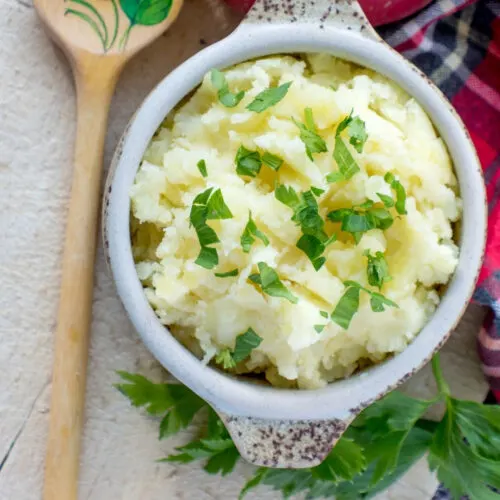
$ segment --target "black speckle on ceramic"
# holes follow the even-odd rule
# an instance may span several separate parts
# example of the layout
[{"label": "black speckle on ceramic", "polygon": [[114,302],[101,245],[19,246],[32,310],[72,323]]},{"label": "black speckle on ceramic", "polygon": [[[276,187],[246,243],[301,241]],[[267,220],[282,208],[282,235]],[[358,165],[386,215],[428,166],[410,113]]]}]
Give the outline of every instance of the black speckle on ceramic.
[{"label": "black speckle on ceramic", "polygon": [[369,31],[375,34],[357,3],[350,0],[332,0],[300,1],[280,0],[257,0],[243,22],[254,23],[285,23],[308,22],[317,24],[321,30],[327,25],[332,25],[352,31]]},{"label": "black speckle on ceramic", "polygon": [[296,421],[278,420],[267,420],[248,417],[229,416],[222,413],[220,415],[232,437],[243,458],[253,464],[277,468],[305,468],[317,465],[323,461],[349,424],[351,419],[347,421],[338,419],[324,420],[300,420]]}]

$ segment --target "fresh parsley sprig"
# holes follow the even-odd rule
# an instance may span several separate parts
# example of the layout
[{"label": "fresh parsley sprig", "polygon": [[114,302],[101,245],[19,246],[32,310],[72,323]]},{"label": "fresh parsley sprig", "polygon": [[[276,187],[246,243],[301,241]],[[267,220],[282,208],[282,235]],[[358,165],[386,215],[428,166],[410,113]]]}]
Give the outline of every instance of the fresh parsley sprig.
[{"label": "fresh parsley sprig", "polygon": [[218,92],[218,99],[225,107],[232,108],[238,105],[243,98],[246,92],[242,91],[235,94],[230,92],[228,84],[224,74],[220,71],[216,69],[211,69],[211,82],[213,86]]},{"label": "fresh parsley sprig", "polygon": [[[500,406],[490,406],[470,401],[459,400],[453,397],[440,369],[439,354],[431,361],[439,393],[431,400],[412,398],[398,391],[394,391],[365,409],[354,421],[321,465],[307,469],[285,469],[255,468],[255,473],[243,487],[239,496],[240,500],[253,488],[264,485],[282,493],[284,499],[302,492],[307,499],[332,498],[339,500],[350,500],[373,497],[394,483],[427,453],[429,466],[457,500],[465,495],[474,500],[495,500],[499,497],[489,487],[500,488]],[[133,405],[146,408],[152,415],[164,416],[159,427],[165,428],[164,419],[179,423],[170,427],[171,434],[191,424],[194,415],[201,411],[209,413],[207,423],[202,430],[202,436],[179,448],[176,453],[160,461],[178,463],[191,463],[197,460],[203,460],[208,473],[225,475],[233,470],[240,456],[220,418],[208,405],[188,389],[177,384],[156,384],[140,375],[118,372],[125,382],[117,386]],[[428,421],[422,416],[429,407],[444,402],[445,414],[440,422]]]},{"label": "fresh parsley sprig", "polygon": [[346,289],[344,293],[340,299],[331,315],[332,320],[344,329],[348,329],[351,321],[353,317],[359,308],[360,292],[363,291],[370,295],[370,301],[371,309],[375,312],[383,312],[386,306],[391,307],[400,308],[397,304],[379,293],[371,291],[354,281],[349,280],[344,282]]},{"label": "fresh parsley sprig", "polygon": [[315,124],[311,108],[305,108],[304,114],[305,124],[297,121],[292,116],[292,120],[300,131],[300,140],[304,143],[307,155],[310,160],[313,161],[312,153],[320,153],[327,152],[327,145],[323,138],[318,134],[316,125]]}]

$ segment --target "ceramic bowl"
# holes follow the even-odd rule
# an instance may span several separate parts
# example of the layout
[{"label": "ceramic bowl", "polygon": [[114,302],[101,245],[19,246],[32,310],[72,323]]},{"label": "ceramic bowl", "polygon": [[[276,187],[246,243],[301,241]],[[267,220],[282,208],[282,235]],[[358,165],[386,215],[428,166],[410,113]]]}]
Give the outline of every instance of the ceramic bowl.
[{"label": "ceramic bowl", "polygon": [[[268,0],[258,0],[239,27],[226,38],[196,54],[168,75],[149,95],[134,115],[117,148],[109,176],[104,203],[104,237],[110,264],[119,295],[131,320],[148,348],[170,373],[211,404],[223,420],[243,457],[252,463],[272,467],[310,467],[321,462],[350,423],[361,410],[401,383],[422,367],[443,344],[463,313],[472,294],[482,260],[486,229],[486,213],[485,190],[480,165],[473,146],[462,122],[448,101],[424,75],[380,39],[369,24],[357,3],[351,0],[317,0],[313,2],[291,2]],[[174,338],[160,322],[147,301],[134,267],[129,228],[130,205],[129,192],[146,147],[162,120],[183,97],[199,85],[205,73],[212,68],[224,68],[259,56],[300,52],[326,52],[373,69],[390,78],[418,100],[429,115],[446,143],[453,160],[464,206],[459,242],[460,253],[458,266],[438,308],[423,329],[404,351],[373,367],[317,390],[287,390],[252,383],[204,365]]]}]

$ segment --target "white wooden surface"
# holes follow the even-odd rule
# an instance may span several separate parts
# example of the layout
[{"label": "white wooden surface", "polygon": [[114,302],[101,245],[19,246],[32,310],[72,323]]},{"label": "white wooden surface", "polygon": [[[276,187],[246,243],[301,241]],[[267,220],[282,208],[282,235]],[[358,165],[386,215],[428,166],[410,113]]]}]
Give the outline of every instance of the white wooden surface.
[{"label": "white wooden surface", "polygon": [[[50,385],[52,338],[58,295],[60,255],[70,180],[74,130],[74,92],[70,74],[64,58],[45,36],[29,0],[0,0],[0,205],[0,382],[0,500],[34,500],[40,498]],[[190,431],[164,442],[157,441],[157,423],[132,407],[111,385],[117,381],[115,370],[122,369],[160,377],[161,370],[139,341],[124,313],[105,268],[100,247],[96,275],[91,355],[87,395],[87,408],[81,469],[80,497],[93,500],[235,499],[244,479],[251,474],[251,467],[240,464],[236,473],[224,478],[209,476],[197,466],[177,466],[155,463],[155,459],[165,455],[176,445],[183,443]],[[145,95],[171,68],[206,44],[215,42],[238,23],[237,16],[229,12],[219,0],[188,0],[177,22],[169,32],[129,65],[120,82],[112,107],[106,150],[106,163],[125,124]],[[444,364],[452,386],[463,397],[481,400],[487,390],[477,363],[474,337],[484,312],[473,306],[458,331],[444,349]],[[403,481],[380,497],[386,499],[430,499],[436,483],[422,462]],[[408,391],[422,395],[432,389],[432,378],[427,368],[409,382]],[[278,494],[262,488],[248,498],[268,500],[281,498]]]}]

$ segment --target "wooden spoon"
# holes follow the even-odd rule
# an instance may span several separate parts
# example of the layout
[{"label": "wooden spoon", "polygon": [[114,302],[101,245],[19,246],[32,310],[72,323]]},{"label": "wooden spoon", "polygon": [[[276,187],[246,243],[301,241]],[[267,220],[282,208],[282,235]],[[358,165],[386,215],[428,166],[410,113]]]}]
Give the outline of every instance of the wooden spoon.
[{"label": "wooden spoon", "polygon": [[175,19],[183,0],[118,0],[91,0],[34,0],[34,6],[53,37],[67,55],[72,67],[77,89],[77,132],[73,181],[68,216],[63,258],[61,292],[56,333],[49,432],[45,471],[44,500],[76,500],[77,488],[81,430],[84,405],[89,332],[91,316],[94,264],[99,207],[103,149],[109,106],[119,74],[127,60],[163,33]]}]

